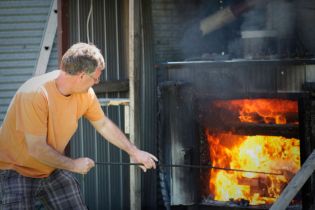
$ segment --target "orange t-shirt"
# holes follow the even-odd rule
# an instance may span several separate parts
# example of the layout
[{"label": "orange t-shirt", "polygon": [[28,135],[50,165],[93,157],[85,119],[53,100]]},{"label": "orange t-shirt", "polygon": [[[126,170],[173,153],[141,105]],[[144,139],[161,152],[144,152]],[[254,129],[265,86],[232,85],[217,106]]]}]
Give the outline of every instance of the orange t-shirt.
[{"label": "orange t-shirt", "polygon": [[57,90],[55,80],[61,71],[54,71],[49,73],[36,77],[30,79],[20,87],[13,99],[8,109],[7,114],[0,129],[0,169],[13,169],[25,176],[37,178],[46,177],[55,169],[35,159],[29,155],[25,140],[25,133],[40,136],[46,136],[47,143],[56,150],[63,154],[66,146],[77,128],[79,118],[83,116],[92,121],[96,121],[104,117],[104,113],[92,88],[85,93],[78,93],[68,96],[64,96]]}]

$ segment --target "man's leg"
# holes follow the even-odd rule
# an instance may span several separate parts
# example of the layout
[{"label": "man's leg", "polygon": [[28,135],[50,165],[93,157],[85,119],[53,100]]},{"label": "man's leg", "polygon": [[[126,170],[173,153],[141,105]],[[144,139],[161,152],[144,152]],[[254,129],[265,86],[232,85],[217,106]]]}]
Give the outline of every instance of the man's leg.
[{"label": "man's leg", "polygon": [[27,210],[34,209],[33,203],[33,183],[32,178],[25,177],[21,175],[14,171],[8,170],[0,171],[0,210]]},{"label": "man's leg", "polygon": [[67,209],[68,210],[87,210],[87,208],[83,201],[80,191],[79,184],[70,172],[63,170],[57,170],[47,178],[45,180],[42,184],[42,191],[41,195],[44,204],[46,208],[50,209],[59,210]]}]

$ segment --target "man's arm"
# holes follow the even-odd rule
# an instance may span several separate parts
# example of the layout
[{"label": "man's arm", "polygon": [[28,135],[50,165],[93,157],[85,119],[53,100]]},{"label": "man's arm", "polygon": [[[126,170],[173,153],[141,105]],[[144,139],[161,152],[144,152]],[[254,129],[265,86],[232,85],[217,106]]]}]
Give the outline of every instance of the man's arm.
[{"label": "man's arm", "polygon": [[85,174],[93,167],[95,166],[94,161],[88,158],[84,158],[72,159],[65,156],[54,149],[49,145],[46,142],[46,136],[35,136],[30,134],[26,134],[25,137],[29,153],[32,157],[45,164],[55,168],[63,169],[71,171],[76,173]]},{"label": "man's arm", "polygon": [[92,124],[99,133],[106,139],[111,143],[128,153],[132,161],[136,163],[140,163],[144,166],[140,166],[143,170],[145,173],[147,169],[153,168],[157,168],[156,167],[155,161],[159,160],[153,155],[147,152],[140,150],[134,145],[130,142],[124,134],[109,118],[105,117],[100,120],[96,121],[91,121]]}]

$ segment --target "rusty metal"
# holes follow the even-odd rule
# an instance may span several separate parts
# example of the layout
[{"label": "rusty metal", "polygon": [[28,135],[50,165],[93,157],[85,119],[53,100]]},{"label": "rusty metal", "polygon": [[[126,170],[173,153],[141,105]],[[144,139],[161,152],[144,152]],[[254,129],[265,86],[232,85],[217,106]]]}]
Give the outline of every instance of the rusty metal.
[{"label": "rusty metal", "polygon": [[[254,173],[270,175],[274,175],[279,176],[284,174],[280,173],[275,173],[269,172],[255,171],[238,169],[228,168],[219,167],[208,165],[199,165],[181,164],[167,164],[157,163],[157,166],[160,167],[165,167],[163,168],[170,167],[188,168],[205,169],[213,169],[220,170],[233,171],[247,173]],[[117,162],[95,162],[95,164],[100,165],[112,165],[131,166],[140,166],[143,165],[139,163],[135,163]]]}]

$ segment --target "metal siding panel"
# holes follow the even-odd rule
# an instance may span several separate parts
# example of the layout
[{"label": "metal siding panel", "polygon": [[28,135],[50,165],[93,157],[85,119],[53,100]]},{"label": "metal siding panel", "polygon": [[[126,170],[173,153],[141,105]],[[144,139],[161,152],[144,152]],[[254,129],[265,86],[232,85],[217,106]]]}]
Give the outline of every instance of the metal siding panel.
[{"label": "metal siding panel", "polygon": [[247,65],[246,66],[246,71],[248,75],[248,78],[245,78],[244,83],[248,84],[247,85],[246,90],[247,88],[247,92],[255,92],[266,91],[267,87],[268,91],[275,92],[276,90],[276,79],[275,75],[276,75],[275,67],[274,65],[262,64],[249,64]]},{"label": "metal siding panel", "polygon": [[[111,195],[116,195],[121,194],[121,184],[120,180],[122,174],[121,173],[120,166],[112,166],[110,172],[110,176],[112,177],[112,181],[111,184],[116,187],[111,187],[110,191]],[[110,161],[113,162],[122,162],[121,155],[121,150],[114,146],[110,145]],[[115,124],[119,125],[119,117],[118,107],[109,107],[109,110],[108,115],[113,121]],[[112,204],[112,209],[122,209],[122,204],[121,199],[120,201],[121,196],[111,196]]]},{"label": "metal siding panel", "polygon": [[[122,190],[125,190],[124,183],[122,178],[128,171],[126,166],[114,166],[98,165],[87,174],[84,178],[77,175],[81,183],[82,190],[85,197],[88,208],[93,209],[125,209],[121,200],[125,197],[121,197]],[[78,129],[71,141],[71,157],[89,157],[98,162],[124,162],[128,161],[128,156],[114,146],[103,140],[101,136],[96,135],[95,131],[87,120],[81,119],[79,125]],[[118,125],[117,111],[118,107],[111,107],[105,110],[104,110],[109,117]]]},{"label": "metal siding panel", "polygon": [[[84,120],[83,127],[84,132],[83,133],[83,140],[84,156],[89,157],[94,160],[95,160],[95,152],[96,146],[95,148],[96,135],[95,131],[91,125],[91,124]],[[86,202],[86,203],[89,209],[96,209],[97,204],[95,199],[97,194],[97,191],[95,191],[96,180],[96,174],[95,172],[96,168],[94,168],[84,177],[85,185],[85,196],[88,197],[94,198],[93,200],[89,198]]]},{"label": "metal siding panel", "polygon": [[[106,71],[102,74],[101,81],[121,79],[120,75],[127,75],[122,72],[127,70],[118,67],[122,59],[120,49],[121,45],[119,38],[120,33],[118,17],[118,5],[120,1],[116,1],[108,0],[104,1],[98,0],[93,0],[93,14],[90,19],[89,32],[90,39],[102,52],[104,56],[106,64]],[[129,168],[125,166],[113,166],[97,165],[89,175],[92,179],[80,180],[86,202],[89,208],[97,210],[106,209],[129,209]],[[97,135],[96,139],[91,137],[89,143],[94,145],[88,145],[80,143],[77,136],[75,141],[71,141],[71,155],[80,155],[84,156],[89,155],[95,160],[101,162],[107,162],[111,161],[118,162],[129,162],[129,156],[106,141],[103,140],[101,136]],[[69,19],[70,34],[69,35],[70,45],[79,41],[83,42],[87,42],[87,18],[90,8],[90,1],[76,0],[69,1],[70,8]],[[122,108],[109,107],[104,109],[107,116],[111,119],[120,127],[124,125]],[[87,121],[83,120],[84,127],[79,127],[78,134],[85,137],[85,133],[90,133],[95,132],[93,127],[86,127]],[[123,94],[117,93],[108,94],[98,97],[123,97]]]},{"label": "metal siding panel", "polygon": [[22,52],[10,53],[6,52],[2,52],[1,54],[0,52],[0,60],[5,61],[10,61],[23,60],[32,59],[36,59],[38,55],[37,54],[36,52],[30,52],[26,53]]},{"label": "metal siding panel", "polygon": [[11,23],[15,24],[17,21],[19,24],[24,23],[37,23],[37,22],[41,23],[43,22],[42,20],[46,18],[46,14],[41,15],[35,14],[31,16],[29,15],[25,15],[13,16],[5,15],[7,16],[2,16],[0,15],[1,18],[0,23],[3,24],[11,24]]},{"label": "metal siding panel", "polygon": [[22,0],[24,1],[18,0],[13,0],[9,1],[1,1],[0,5],[2,9],[7,8],[11,8],[24,7],[22,8],[30,7],[34,8],[39,7],[44,7],[46,8],[50,6],[50,1],[46,1],[30,0]]},{"label": "metal siding panel", "polygon": [[7,97],[6,99],[6,97],[2,97],[0,102],[0,106],[6,105],[5,106],[11,102],[11,98]]},{"label": "metal siding panel", "polygon": [[6,24],[0,23],[0,25],[1,29],[4,30],[17,32],[19,31],[36,30],[41,30],[45,25],[45,18],[44,20],[38,21],[32,21],[31,23],[19,22],[21,23],[16,22],[12,24],[13,23],[4,23]]},{"label": "metal siding panel", "polygon": [[[5,110],[3,113],[1,110],[0,115],[0,119],[4,119],[5,117],[5,112],[6,114]],[[1,121],[1,123],[2,123],[2,122]]]},{"label": "metal siding panel", "polygon": [[277,88],[278,92],[282,92],[286,91],[293,92],[297,92],[302,90],[301,84],[303,84],[306,80],[305,76],[306,78],[305,66],[303,65],[282,65],[278,68],[277,75]]},{"label": "metal siding panel", "polygon": [[0,12],[1,16],[14,16],[39,15],[44,15],[47,13],[47,9],[49,9],[50,8],[46,6],[44,7],[27,7],[19,6],[19,2],[17,0],[16,4],[17,3],[16,7],[8,8],[0,8]]},{"label": "metal siding panel", "polygon": [[[104,16],[105,16],[103,8],[104,8],[105,2],[106,1],[94,1],[94,2],[93,9],[94,7],[93,13],[93,17],[92,15],[93,20],[91,25],[93,26],[93,37],[91,33],[91,35],[90,38],[93,39],[93,43],[100,48],[101,51],[105,58],[105,48],[106,50],[105,43],[105,35],[104,24],[105,26],[104,20]],[[106,57],[105,60],[106,62]],[[102,80],[104,77],[103,75],[103,77]]]},{"label": "metal siding panel", "polygon": [[9,91],[1,92],[1,100],[4,99],[9,98],[11,101],[12,97],[16,91],[15,90],[13,91]]},{"label": "metal siding panel", "polygon": [[20,84],[27,80],[29,77],[29,75],[24,75],[20,74],[16,76],[14,75],[7,76],[3,77],[0,77],[0,85],[12,83],[16,83]]},{"label": "metal siding panel", "polygon": [[50,56],[49,61],[47,65],[47,69],[46,72],[49,72],[54,70],[59,69],[58,62],[58,56],[57,41],[58,39],[57,32],[54,40],[53,45]]},{"label": "metal siding panel", "polygon": [[[156,69],[154,69],[153,44],[153,36],[151,6],[151,1],[142,1],[143,19],[143,65],[141,71],[142,78],[141,79],[141,87],[140,104],[142,112],[140,118],[141,116],[141,124],[140,128],[141,134],[140,138],[142,143],[141,148],[157,156],[157,147],[156,149],[157,141],[157,120],[156,116],[157,110],[156,92],[157,94],[156,83]],[[141,196],[142,206],[147,209],[153,210],[157,208],[157,181],[156,171],[151,170],[142,175],[142,192]]]},{"label": "metal siding panel", "polygon": [[309,82],[315,82],[315,65],[308,65],[304,68],[306,68],[306,81]]},{"label": "metal siding panel", "polygon": [[[24,66],[23,69],[21,69],[18,67],[12,67],[10,68],[6,67],[2,69],[1,62],[0,60],[0,76],[16,75],[19,74],[24,75],[22,74],[30,75],[30,72],[32,72],[34,68],[34,66]],[[0,94],[1,96],[3,95],[1,94]]]},{"label": "metal siding panel", "polygon": [[119,59],[119,56],[117,56],[117,47],[116,43],[118,36],[116,29],[117,28],[115,11],[116,11],[115,5],[115,1],[105,1],[105,5],[106,13],[105,11],[106,20],[108,21],[106,25],[106,44],[107,42],[106,51],[106,57],[107,63],[106,67],[107,75],[107,80],[112,80],[117,79],[117,72],[118,72],[116,59]]},{"label": "metal siding panel", "polygon": [[[0,40],[1,44],[0,49],[0,97],[1,101],[0,110],[0,124],[2,123],[8,106],[17,89],[28,79],[32,76],[38,55],[40,51],[40,46],[48,15],[51,3],[51,0],[32,0],[28,1],[18,0],[2,0],[0,3]],[[55,50],[52,54],[50,63],[51,68],[55,66],[57,58],[56,57],[57,51]]]}]

